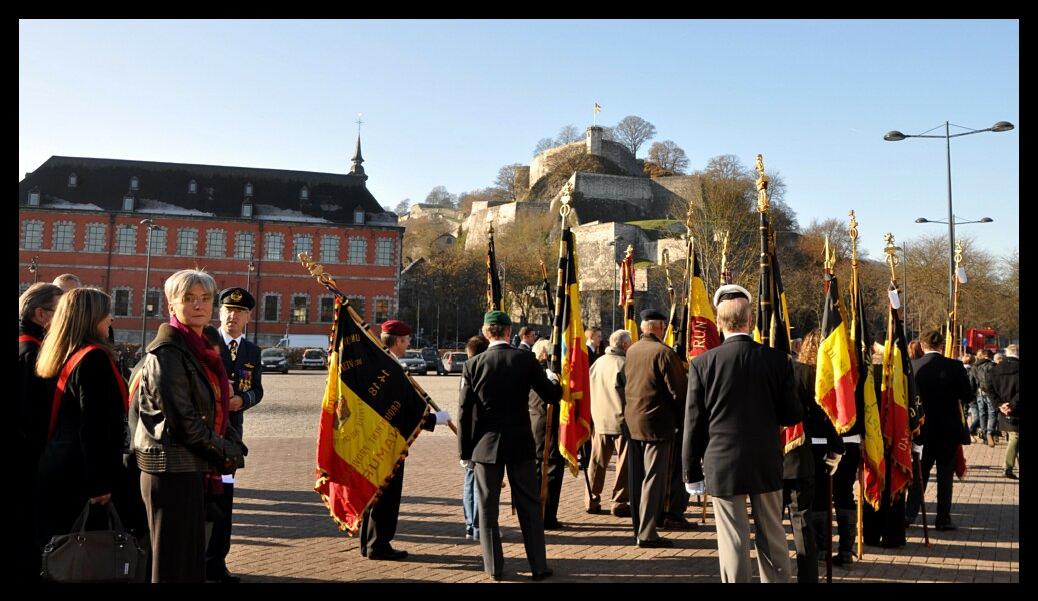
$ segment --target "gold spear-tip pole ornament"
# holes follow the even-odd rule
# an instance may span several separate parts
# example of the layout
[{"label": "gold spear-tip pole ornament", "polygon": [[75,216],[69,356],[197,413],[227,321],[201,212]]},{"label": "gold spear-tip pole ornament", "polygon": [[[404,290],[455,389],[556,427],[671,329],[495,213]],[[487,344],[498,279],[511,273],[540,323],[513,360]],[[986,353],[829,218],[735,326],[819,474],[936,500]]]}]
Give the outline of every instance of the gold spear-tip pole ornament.
[{"label": "gold spear-tip pole ornament", "polygon": [[831,252],[828,233],[826,234],[824,240],[824,267],[827,272],[832,273],[835,265],[835,252]]},{"label": "gold spear-tip pole ornament", "polygon": [[851,254],[852,268],[857,267],[857,255],[858,225],[854,209],[849,212],[850,223],[849,228],[849,234],[851,242]]},{"label": "gold spear-tip pole ornament", "polygon": [[891,282],[896,285],[896,268],[899,264],[899,260],[897,253],[899,249],[894,243],[894,237],[892,233],[887,233],[884,237],[886,243],[884,250],[887,256],[886,261],[891,271]]},{"label": "gold spear-tip pole ornament", "polygon": [[323,265],[314,262],[307,252],[300,252],[297,256],[305,269],[322,284],[337,290],[337,285],[334,279],[324,270]]},{"label": "gold spear-tip pole ornament", "polygon": [[564,219],[569,215],[572,209],[570,205],[572,198],[573,189],[572,182],[568,182],[562,191],[562,194],[560,198],[560,216]]},{"label": "gold spear-tip pole ornament", "polygon": [[963,259],[963,246],[961,240],[956,242],[955,252],[954,257],[954,261],[956,265],[957,270]]},{"label": "gold spear-tip pole ornament", "polygon": [[770,178],[764,172],[764,162],[762,153],[756,156],[756,165],[755,170],[759,174],[755,184],[758,192],[758,203],[757,208],[758,212],[763,213],[768,212],[770,205],[770,199],[769,186]]}]

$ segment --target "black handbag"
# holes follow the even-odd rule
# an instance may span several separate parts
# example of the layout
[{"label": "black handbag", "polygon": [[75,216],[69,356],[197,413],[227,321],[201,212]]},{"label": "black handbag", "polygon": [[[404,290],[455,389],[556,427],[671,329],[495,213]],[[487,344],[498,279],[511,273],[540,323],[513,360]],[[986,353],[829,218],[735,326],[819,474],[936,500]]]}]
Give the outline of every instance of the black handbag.
[{"label": "black handbag", "polygon": [[70,534],[53,536],[43,550],[41,575],[44,581],[61,582],[147,582],[147,551],[140,546],[136,538],[124,528],[113,503],[106,502],[109,530],[86,531],[86,525],[91,506],[88,501],[83,511],[73,525]]}]

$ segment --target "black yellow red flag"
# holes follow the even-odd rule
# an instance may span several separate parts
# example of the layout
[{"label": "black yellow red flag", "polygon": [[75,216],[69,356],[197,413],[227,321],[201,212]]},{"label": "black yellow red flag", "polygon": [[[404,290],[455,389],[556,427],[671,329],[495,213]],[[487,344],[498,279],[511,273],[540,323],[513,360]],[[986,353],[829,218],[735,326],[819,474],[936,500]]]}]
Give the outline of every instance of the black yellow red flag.
[{"label": "black yellow red flag", "polygon": [[[917,394],[911,363],[908,358],[907,343],[902,323],[896,307],[891,305],[888,317],[888,324],[883,363],[883,380],[881,385],[883,434],[891,463],[889,489],[892,500],[911,483],[913,476],[911,452],[913,436],[917,434],[923,422],[922,407]],[[892,284],[891,291],[897,290]]]},{"label": "black yellow red flag", "polygon": [[317,455],[317,481],[315,487],[339,528],[355,535],[363,511],[373,504],[406,457],[409,447],[421,431],[420,427],[428,406],[428,397],[414,386],[398,362],[369,332],[352,308],[336,296],[336,309],[332,329],[328,376],[318,428]]},{"label": "black yellow red flag", "polygon": [[817,352],[815,394],[816,401],[828,416],[838,433],[843,434],[852,428],[856,421],[855,391],[859,374],[856,368],[846,322],[843,319],[843,309],[836,276],[826,273],[825,278],[825,294],[821,327],[821,341]]},{"label": "black yellow red flag", "polygon": [[620,300],[619,305],[622,309],[624,313],[624,327],[630,334],[633,342],[637,341],[639,337],[639,326],[637,318],[635,314],[634,293],[634,287],[633,248],[629,247],[626,255],[621,264],[621,283]]},{"label": "black yellow red flag", "polygon": [[684,331],[687,335],[687,361],[719,345],[720,341],[712,300],[706,289],[694,245],[690,239],[689,245],[690,263],[687,309],[687,326]]},{"label": "black yellow red flag", "polygon": [[864,499],[878,512],[885,481],[886,464],[884,454],[883,432],[871,361],[872,353],[872,340],[868,332],[863,294],[858,279],[857,269],[852,269],[850,292],[852,306],[850,338],[854,351],[855,368],[859,375],[855,389],[856,405],[862,408],[862,415],[858,418],[863,420],[864,432],[861,447],[863,459],[862,466],[864,482]]},{"label": "black yellow red flag", "polygon": [[487,257],[487,311],[499,310],[503,310],[502,301],[502,291],[500,279],[496,263],[496,256],[493,227],[491,226],[489,230]]}]

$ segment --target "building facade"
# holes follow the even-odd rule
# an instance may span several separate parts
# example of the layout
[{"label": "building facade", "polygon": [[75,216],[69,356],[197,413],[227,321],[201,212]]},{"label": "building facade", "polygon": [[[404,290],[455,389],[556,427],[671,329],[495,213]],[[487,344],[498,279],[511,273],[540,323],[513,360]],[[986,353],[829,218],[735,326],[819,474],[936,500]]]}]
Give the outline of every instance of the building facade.
[{"label": "building facade", "polygon": [[350,173],[341,174],[53,156],[19,183],[19,292],[35,281],[48,281],[63,273],[75,273],[84,285],[97,287],[112,296],[116,341],[135,343],[152,338],[159,324],[168,321],[169,309],[162,288],[164,280],[176,270],[199,267],[213,275],[219,288],[246,286],[258,301],[246,334],[263,346],[271,346],[287,334],[328,334],[333,317],[334,297],[301,266],[297,256],[304,251],[325,268],[365,321],[379,323],[397,314],[403,229],[393,213],[384,210],[368,190],[358,141]]}]

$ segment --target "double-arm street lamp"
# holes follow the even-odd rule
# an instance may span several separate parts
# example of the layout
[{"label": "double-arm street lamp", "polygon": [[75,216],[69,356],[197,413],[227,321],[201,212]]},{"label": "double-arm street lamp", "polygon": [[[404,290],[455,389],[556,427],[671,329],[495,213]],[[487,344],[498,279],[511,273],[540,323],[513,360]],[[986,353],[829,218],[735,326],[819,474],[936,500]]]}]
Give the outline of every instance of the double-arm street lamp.
[{"label": "double-arm street lamp", "polygon": [[[891,131],[884,135],[884,141],[899,141],[909,138],[942,138],[946,140],[947,179],[948,199],[948,222],[933,221],[937,223],[947,223],[949,230],[949,286],[948,307],[949,315],[952,310],[954,291],[955,266],[954,261],[955,235],[954,228],[956,224],[953,212],[951,176],[950,149],[950,138],[991,131],[996,132],[1002,132],[1014,129],[1014,125],[1006,121],[999,121],[989,128],[965,131],[954,135],[950,134],[950,124],[945,121],[945,135],[930,135],[926,132],[916,135],[906,135],[899,131]],[[920,218],[916,223],[923,223],[932,221]],[[976,222],[988,223],[991,219],[985,218]]]},{"label": "double-arm street lamp", "polygon": [[33,256],[30,262],[28,269],[33,275],[33,284],[37,283],[38,279],[38,267],[37,256]]},{"label": "double-arm street lamp", "polygon": [[615,247],[617,242],[620,241],[626,242],[625,238],[621,236],[617,236],[608,243],[608,246],[614,247],[612,254],[612,260],[614,269],[613,286],[611,302],[612,308],[612,325],[611,332],[616,330],[615,325],[615,315],[618,304],[618,299],[616,298],[617,276],[617,271],[618,259]]},{"label": "double-arm street lamp", "polygon": [[142,219],[139,224],[146,226],[147,230],[146,240],[147,254],[145,278],[142,296],[142,317],[141,340],[141,352],[143,357],[143,352],[146,342],[146,322],[148,314],[149,306],[147,301],[150,270],[150,264],[152,232],[155,226],[152,219]]}]

